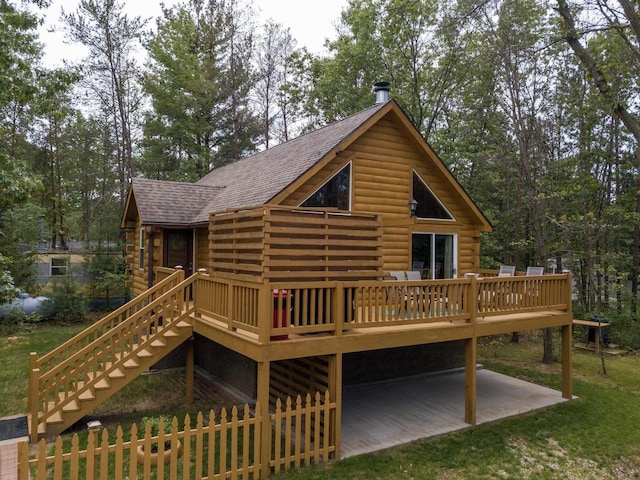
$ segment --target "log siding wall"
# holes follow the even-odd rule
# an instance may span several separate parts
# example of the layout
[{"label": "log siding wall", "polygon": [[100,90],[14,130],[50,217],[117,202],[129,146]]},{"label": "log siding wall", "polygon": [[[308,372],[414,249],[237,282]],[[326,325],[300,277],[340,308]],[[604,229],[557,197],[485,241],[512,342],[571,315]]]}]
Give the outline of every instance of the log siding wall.
[{"label": "log siding wall", "polygon": [[381,225],[378,216],[358,213],[326,212],[319,209],[295,209],[270,205],[249,210],[231,211],[210,215],[209,251],[211,270],[249,281],[260,281],[266,279],[285,281],[318,281],[376,279],[382,277],[381,242]]},{"label": "log siding wall", "polygon": [[127,246],[126,248],[127,254],[126,261],[129,266],[127,272],[132,277],[128,285],[134,295],[139,295],[149,288],[148,282],[149,268],[149,240],[152,234],[153,244],[153,267],[161,266],[162,256],[162,229],[158,228],[153,229],[148,226],[144,227],[145,231],[144,267],[141,271],[139,267],[140,257],[140,231],[142,227],[139,220],[136,222],[129,222],[128,227],[132,229],[126,235]]},{"label": "log siding wall", "polygon": [[[325,182],[348,163],[352,164],[352,188],[351,207],[353,211],[381,214],[383,224],[382,247],[384,271],[410,269],[411,237],[413,232],[426,233],[443,233],[457,235],[458,275],[470,271],[477,271],[479,267],[479,242],[481,225],[473,225],[473,216],[468,206],[452,188],[448,188],[449,182],[433,164],[440,160],[429,158],[419,146],[396,126],[392,119],[384,118],[372,127],[345,150],[341,152],[319,172],[284,199],[281,204],[298,206]],[[410,219],[407,202],[412,198],[412,177],[414,169],[454,217],[454,221]]]},{"label": "log siding wall", "polygon": [[[379,252],[377,274],[395,270],[411,270],[412,233],[438,233],[455,235],[457,239],[457,276],[479,269],[480,232],[487,228],[461,195],[462,191],[438,165],[439,159],[403,126],[393,111],[370,126],[353,142],[337,153],[333,159],[314,168],[273,199],[273,205],[297,207],[346,165],[351,164],[351,212],[376,214],[382,222],[378,232]],[[194,228],[194,271],[204,267],[210,271],[230,272],[254,278],[277,278],[277,266],[272,267],[275,257],[270,256],[268,242],[277,237],[268,231],[270,224],[264,219],[246,219],[249,223],[240,226],[242,232],[229,241],[234,231],[224,231],[224,225],[211,224],[209,230]],[[417,219],[409,217],[408,202],[412,195],[412,177],[415,170],[453,216],[454,221]],[[139,222],[129,221],[127,226],[132,229],[128,257],[132,279],[130,285],[135,295],[147,289],[148,259],[143,272],[138,269]],[[303,238],[305,233],[301,232],[297,244],[295,234],[288,241],[288,254],[292,255],[290,264],[286,271],[294,270],[298,278],[315,262],[312,255],[301,256],[295,249],[308,253],[310,243]],[[162,228],[156,228],[154,235],[154,266],[162,265]],[[334,275],[317,277],[313,275],[305,280],[330,280]],[[356,261],[362,262],[363,258],[355,257],[347,270],[352,269]],[[361,279],[374,278],[366,271]],[[296,261],[301,265],[291,269]],[[363,269],[371,270],[371,264]],[[242,263],[242,270],[236,267]],[[239,227],[237,223],[230,228]]]}]

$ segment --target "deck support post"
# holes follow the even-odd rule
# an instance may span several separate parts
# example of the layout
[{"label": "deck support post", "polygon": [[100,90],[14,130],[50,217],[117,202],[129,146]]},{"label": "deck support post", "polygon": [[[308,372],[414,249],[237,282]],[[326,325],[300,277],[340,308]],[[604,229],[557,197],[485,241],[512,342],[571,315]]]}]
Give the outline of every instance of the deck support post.
[{"label": "deck support post", "polygon": [[194,337],[192,336],[186,343],[186,366],[185,370],[186,380],[185,402],[189,407],[193,406],[194,400]]},{"label": "deck support post", "polygon": [[334,459],[341,459],[341,427],[342,405],[342,384],[343,378],[342,374],[343,364],[343,354],[340,352],[329,357],[329,391],[331,401],[335,403],[336,407],[333,419],[332,431],[333,431],[330,441],[334,443],[335,447]]},{"label": "deck support post", "polygon": [[257,363],[257,403],[261,420],[261,436],[260,440],[261,444],[260,451],[261,456],[260,461],[261,469],[260,478],[267,478],[270,474],[271,441],[272,429],[269,411],[270,370],[270,361],[262,361]]},{"label": "deck support post", "polygon": [[476,426],[476,411],[477,389],[477,337],[473,337],[465,340],[465,422],[473,426]]},{"label": "deck support post", "polygon": [[572,324],[561,326],[562,346],[562,397],[568,399],[572,399]]}]

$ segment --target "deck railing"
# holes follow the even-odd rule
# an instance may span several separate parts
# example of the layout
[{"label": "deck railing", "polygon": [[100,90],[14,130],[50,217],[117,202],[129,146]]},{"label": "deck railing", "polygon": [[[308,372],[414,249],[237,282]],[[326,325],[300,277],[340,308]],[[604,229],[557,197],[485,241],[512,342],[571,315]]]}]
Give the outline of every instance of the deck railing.
[{"label": "deck railing", "polygon": [[98,373],[108,373],[109,369],[116,369],[121,367],[118,362],[123,360],[125,352],[130,353],[143,335],[150,336],[152,327],[162,319],[165,325],[181,318],[185,299],[182,288],[177,292],[171,293],[184,279],[184,273],[178,270],[143,294],[116,310],[49,353],[39,358],[31,352],[29,376],[29,398],[28,411],[31,416],[32,439],[34,438],[39,424],[58,414],[65,405],[75,400],[78,396],[93,388],[98,379]]},{"label": "deck railing", "polygon": [[174,269],[172,274],[164,278],[142,294],[112,312],[47,354],[35,360],[31,368],[38,368],[43,372],[59,364],[87,346],[95,340],[145,307],[154,300],[177,285],[184,280],[184,271]]},{"label": "deck railing", "polygon": [[478,315],[483,317],[510,313],[529,312],[548,310],[563,310],[569,308],[571,300],[569,275],[562,275],[527,276],[505,277],[496,277],[484,278],[477,281],[478,289]]},{"label": "deck railing", "polygon": [[290,282],[256,283],[202,275],[196,283],[195,308],[196,314],[213,318],[224,323],[232,330],[245,330],[258,335],[261,341],[286,338],[287,335],[325,332],[339,335],[351,329],[370,328],[386,326],[443,322],[475,322],[479,319],[493,316],[549,310],[571,311],[570,275],[558,275],[470,278],[412,281]]}]

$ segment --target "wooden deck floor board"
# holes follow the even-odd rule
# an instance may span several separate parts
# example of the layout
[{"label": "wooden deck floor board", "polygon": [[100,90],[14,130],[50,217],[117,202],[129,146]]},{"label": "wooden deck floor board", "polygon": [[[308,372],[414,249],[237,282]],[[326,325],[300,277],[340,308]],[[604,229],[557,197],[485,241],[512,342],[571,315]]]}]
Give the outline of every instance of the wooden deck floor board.
[{"label": "wooden deck floor board", "polygon": [[[346,387],[343,393],[342,458],[370,452],[409,442],[417,439],[429,437],[469,427],[464,421],[464,372],[456,372],[443,375],[427,375],[410,377],[393,381]],[[481,424],[564,402],[561,392],[486,370],[480,369],[477,376],[478,392],[477,424]]]}]

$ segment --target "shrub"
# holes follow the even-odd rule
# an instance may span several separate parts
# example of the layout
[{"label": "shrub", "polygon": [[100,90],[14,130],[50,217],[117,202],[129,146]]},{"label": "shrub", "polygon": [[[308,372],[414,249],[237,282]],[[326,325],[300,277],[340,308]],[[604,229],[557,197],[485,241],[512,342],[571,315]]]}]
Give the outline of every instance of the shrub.
[{"label": "shrub", "polygon": [[87,301],[84,293],[79,285],[68,277],[54,283],[52,290],[48,295],[51,298],[44,304],[44,314],[47,318],[51,318],[59,321],[68,322],[79,321],[83,319],[87,311]]},{"label": "shrub", "polygon": [[16,296],[17,290],[15,286],[13,277],[7,268],[8,260],[0,252],[0,305],[4,304],[10,301]]},{"label": "shrub", "polygon": [[14,332],[20,329],[20,327],[26,324],[38,322],[38,321],[42,320],[42,316],[36,313],[28,314],[24,312],[21,308],[9,307],[0,311],[0,333],[5,334]]},{"label": "shrub", "polygon": [[172,418],[167,415],[161,415],[159,416],[146,416],[142,418],[140,427],[139,431],[144,434],[147,424],[151,425],[150,426],[151,436],[155,437],[159,435],[160,419],[164,420],[164,433],[168,435],[171,431]]}]

